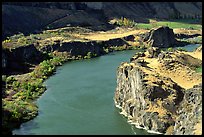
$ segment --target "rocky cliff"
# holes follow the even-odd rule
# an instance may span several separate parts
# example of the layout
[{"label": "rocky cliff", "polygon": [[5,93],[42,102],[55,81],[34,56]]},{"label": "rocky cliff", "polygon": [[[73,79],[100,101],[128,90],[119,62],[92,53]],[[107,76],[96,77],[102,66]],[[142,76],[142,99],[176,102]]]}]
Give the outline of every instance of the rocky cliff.
[{"label": "rocky cliff", "polygon": [[3,74],[4,74],[26,73],[31,71],[30,68],[33,67],[38,64],[44,60],[49,58],[48,54],[56,51],[59,52],[65,52],[69,54],[70,56],[74,58],[79,56],[82,57],[87,56],[87,55],[90,51],[92,55],[96,56],[100,56],[106,53],[104,49],[107,49],[111,47],[119,47],[126,46],[126,47],[130,46],[127,41],[131,39],[124,37],[121,38],[116,38],[105,40],[95,41],[97,40],[69,40],[65,41],[57,40],[52,40],[52,39],[46,43],[40,43],[39,45],[39,41],[29,45],[20,45],[12,48],[11,46],[4,46],[7,47],[2,49],[2,66]]},{"label": "rocky cliff", "polygon": [[[175,54],[181,54],[179,53],[161,53],[159,52],[153,56],[147,56],[152,53],[147,52],[143,53],[138,53],[132,57],[130,63],[125,62],[120,65],[117,70],[117,86],[115,94],[114,100],[116,107],[121,108],[121,113],[127,117],[129,122],[139,128],[142,128],[157,133],[173,135],[188,135],[201,134],[202,128],[202,83],[202,75],[199,75],[190,69],[189,65],[176,57]],[[199,80],[193,85],[198,85],[187,89],[181,81],[180,76],[185,77],[184,79],[188,80],[184,75],[193,75],[194,79],[196,76]],[[182,72],[177,73],[176,71],[180,70],[182,68],[183,70],[187,69],[188,73],[183,74]],[[169,73],[175,73],[180,79],[180,81],[174,77]],[[163,69],[166,68],[162,74],[160,69]],[[201,60],[197,59],[197,61],[201,63]],[[193,81],[192,79],[188,84]],[[167,63],[165,66],[165,62]]]},{"label": "rocky cliff", "polygon": [[38,64],[43,61],[46,57],[43,53],[36,49],[36,48],[32,43],[31,45],[19,47],[14,49],[9,50],[7,49],[2,49],[2,68],[3,74],[9,73],[11,72],[15,74],[17,72],[28,72],[30,67],[32,67],[32,65],[34,65]]}]

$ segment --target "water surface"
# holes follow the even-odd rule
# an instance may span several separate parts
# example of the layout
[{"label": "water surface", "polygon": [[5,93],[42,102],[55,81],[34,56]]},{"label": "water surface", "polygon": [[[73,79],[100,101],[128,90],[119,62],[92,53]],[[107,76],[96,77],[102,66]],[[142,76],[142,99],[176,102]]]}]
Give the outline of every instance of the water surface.
[{"label": "water surface", "polygon": [[[30,135],[34,134],[39,135],[72,135],[77,134],[90,135],[94,134],[99,135],[130,135],[135,134],[140,135],[149,134],[144,130],[137,129],[128,123],[126,118],[120,114],[118,109],[114,105],[113,99],[116,86],[116,71],[121,62],[125,61],[129,61],[130,57],[134,55],[136,51],[132,50],[133,51],[125,51],[115,52],[104,56],[98,57],[93,59],[69,62],[58,68],[55,75],[51,76],[48,80],[44,81],[47,88],[46,92],[37,100],[37,104],[39,108],[39,115],[32,120],[22,124],[20,128],[12,132],[15,134],[25,134]],[[192,51],[200,45],[196,44],[194,45],[189,45],[182,47],[189,51]]]},{"label": "water surface", "polygon": [[46,92],[37,100],[37,104],[39,108],[39,115],[32,120],[22,124],[20,128],[12,132],[15,134],[34,134],[41,135],[46,134],[46,135],[75,134],[89,134],[87,135],[96,134],[98,135],[103,134],[103,135],[110,134],[122,135],[141,134],[148,134],[146,131],[133,128],[133,126],[128,123],[126,118],[120,114],[118,109],[114,105],[113,99],[116,86],[116,71],[121,62],[125,61],[129,61],[130,57],[132,57],[136,51],[124,51],[116,52],[103,56],[88,60],[85,60],[69,62],[58,68],[55,75],[51,76],[48,80],[44,81],[47,88]]}]

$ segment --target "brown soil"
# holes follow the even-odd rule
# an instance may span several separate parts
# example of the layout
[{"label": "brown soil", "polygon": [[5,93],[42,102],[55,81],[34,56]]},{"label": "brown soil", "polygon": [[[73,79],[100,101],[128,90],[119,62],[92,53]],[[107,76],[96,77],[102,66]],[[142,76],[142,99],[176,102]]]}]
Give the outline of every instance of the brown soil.
[{"label": "brown soil", "polygon": [[[157,73],[161,74],[162,76],[169,77],[175,82],[182,87],[186,89],[192,88],[193,86],[197,84],[202,83],[202,74],[198,73],[197,73],[189,67],[190,66],[185,65],[178,63],[180,64],[173,64],[173,66],[169,69],[164,66],[164,64],[160,63],[157,58],[146,58],[145,56],[144,60],[147,62],[147,66],[152,70],[147,73],[152,73],[152,74],[156,72]],[[191,54],[198,58],[202,60],[202,51],[199,55],[195,52],[188,52],[189,55],[191,55]],[[176,54],[181,54],[180,52]],[[200,56],[201,53],[201,58]]]},{"label": "brown soil", "polygon": [[100,31],[92,33],[80,34],[72,34],[76,37],[77,37],[90,40],[103,40],[103,41],[111,39],[120,38],[131,35],[135,35],[140,34],[147,32],[148,32],[148,30],[144,30],[140,29],[142,30],[134,29],[125,29],[119,28],[121,29],[117,29],[109,31],[103,32],[105,31]]},{"label": "brown soil", "polygon": [[202,60],[202,51],[198,52],[200,51],[197,51],[193,52],[183,52],[184,54],[188,54],[193,57],[198,59]]},{"label": "brown soil", "polygon": [[198,34],[202,35],[202,30],[192,30],[180,28],[176,29],[173,29],[174,33],[177,34],[184,34],[189,35]]}]

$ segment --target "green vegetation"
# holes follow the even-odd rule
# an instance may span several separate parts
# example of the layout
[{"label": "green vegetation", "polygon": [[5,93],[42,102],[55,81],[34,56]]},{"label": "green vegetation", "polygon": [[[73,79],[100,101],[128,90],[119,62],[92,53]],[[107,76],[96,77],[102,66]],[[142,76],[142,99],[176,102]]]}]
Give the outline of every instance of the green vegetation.
[{"label": "green vegetation", "polygon": [[185,39],[179,39],[179,41],[186,42],[193,44],[202,44],[202,36],[198,36],[196,37]]},{"label": "green vegetation", "polygon": [[142,23],[138,23],[136,27],[139,29],[150,29],[154,27],[161,26],[167,26],[173,29],[178,28],[193,29],[198,30],[202,29],[202,25],[196,24],[191,24],[191,23],[188,18],[188,20],[181,20],[177,19],[179,20],[165,21],[151,21],[151,19],[149,24]]},{"label": "green vegetation", "polygon": [[97,56],[98,55],[90,52],[89,51],[85,57],[84,55],[84,59],[89,59]]},{"label": "green vegetation", "polygon": [[33,118],[37,115],[38,111],[37,112],[38,107],[34,104],[26,101],[23,101],[19,99],[19,100],[12,101],[10,100],[2,100],[2,106],[4,109],[4,111],[2,111],[2,117],[3,119],[2,124],[3,128],[12,129],[20,123],[23,122],[25,122]]},{"label": "green vegetation", "polygon": [[171,47],[170,47],[166,50],[169,52],[173,52],[175,50]]},{"label": "green vegetation", "polygon": [[[75,37],[70,35],[69,31],[62,30],[58,29],[60,30],[54,30],[52,31],[48,30],[41,32],[43,33],[35,34],[31,34],[27,36],[26,37],[23,33],[17,34],[9,37],[8,36],[6,40],[2,41],[2,47],[6,49],[15,49],[17,47],[26,46],[32,44],[36,44],[37,42],[39,47],[39,45],[41,46],[52,45],[56,43],[56,42],[64,39],[68,40],[72,39],[76,39]],[[53,39],[54,38],[56,39]]]},{"label": "green vegetation", "polygon": [[48,60],[45,60],[42,62],[37,66],[36,67],[33,72],[30,73],[31,77],[34,79],[40,78],[45,79],[47,79],[48,76],[52,75],[56,68],[56,66],[58,66],[62,65],[62,63],[66,61],[71,60],[71,58],[70,54],[67,53],[69,52],[59,52],[55,51],[55,52],[49,54],[49,56],[52,58]]},{"label": "green vegetation", "polygon": [[8,77],[4,76],[2,77],[5,82],[6,86],[5,93],[6,91],[7,97],[3,99],[2,98],[3,108],[3,113],[7,113],[6,112],[10,113],[10,115],[4,115],[3,120],[3,126],[12,129],[14,125],[11,124],[15,122],[20,123],[31,119],[37,115],[37,107],[33,101],[35,99],[39,97],[45,90],[46,89],[44,85],[43,86],[43,81],[46,79],[55,72],[56,66],[60,65],[64,62],[70,59],[70,55],[66,52],[54,52],[49,54],[49,59],[45,60],[35,67],[35,69],[25,77],[16,79],[15,77],[11,76]]},{"label": "green vegetation", "polygon": [[[191,24],[176,22],[172,22],[162,21],[157,23],[156,22],[156,26],[167,26],[173,29],[178,28],[193,29],[202,29],[202,26],[200,25]],[[154,27],[156,27],[152,25],[154,24],[150,24],[138,23],[137,28],[144,29],[150,29]]]},{"label": "green vegetation", "polygon": [[[8,123],[17,122],[22,122],[31,119],[37,115],[37,107],[34,103],[33,100],[37,98],[44,92],[46,88],[43,84],[43,81],[53,74],[55,73],[56,67],[69,60],[82,59],[89,59],[98,56],[98,55],[94,53],[88,52],[86,56],[79,55],[75,57],[76,56],[72,56],[67,52],[59,52],[55,51],[48,54],[48,58],[35,67],[35,69],[31,72],[24,78],[17,79],[17,78],[11,76],[7,77],[2,75],[2,81],[5,85],[5,90],[2,91],[2,94],[6,94],[6,97],[2,99],[3,114],[6,110],[12,115],[4,115],[3,119],[3,125],[8,126]],[[2,42],[2,48],[6,48],[10,49],[15,48],[21,46],[25,46],[38,43],[38,46],[52,45],[66,38],[67,41],[76,37],[70,35],[70,31],[60,29],[62,30],[48,31],[44,31],[39,34],[32,34],[28,36],[24,36],[22,33],[9,37]],[[130,27],[143,28],[149,29],[153,27],[161,25],[165,25],[174,28],[180,28],[182,27],[190,29],[200,29],[203,27],[200,25],[190,24],[186,23],[157,21],[152,21],[148,24],[136,23],[126,18],[121,18],[116,24],[120,26]],[[106,54],[112,51],[116,51],[136,49],[142,48],[145,46],[129,46],[126,45],[122,46],[112,46],[106,48],[102,47]],[[197,41],[202,43],[202,37],[197,37],[197,39],[187,39],[190,41]],[[202,72],[202,67],[196,69],[197,72]],[[173,51],[173,48],[168,48],[167,51]],[[184,49],[180,48],[179,51],[184,51]],[[51,38],[55,38],[54,40]]]},{"label": "green vegetation", "polygon": [[108,48],[104,48],[103,46],[103,49],[105,53],[109,53],[109,49]]},{"label": "green vegetation", "polygon": [[183,51],[187,52],[187,50],[183,48],[180,47],[176,49],[179,51]]},{"label": "green vegetation", "polygon": [[175,18],[169,21],[158,21],[154,19],[149,19],[149,23],[137,23],[133,20],[129,20],[131,19],[121,17],[121,19],[116,20],[115,24],[119,26],[130,27],[134,27],[138,29],[151,29],[155,27],[163,26],[167,26],[173,29],[178,28],[193,29],[198,30],[202,29],[202,25],[201,25],[196,22],[195,23],[195,19],[187,19]]},{"label": "green vegetation", "polygon": [[135,20],[131,20],[124,17],[125,18],[121,17],[122,18],[118,20],[114,23],[119,26],[130,27],[134,27],[138,24],[133,21]]},{"label": "green vegetation", "polygon": [[197,68],[196,69],[197,74],[198,73],[202,73],[202,66],[201,66]]}]

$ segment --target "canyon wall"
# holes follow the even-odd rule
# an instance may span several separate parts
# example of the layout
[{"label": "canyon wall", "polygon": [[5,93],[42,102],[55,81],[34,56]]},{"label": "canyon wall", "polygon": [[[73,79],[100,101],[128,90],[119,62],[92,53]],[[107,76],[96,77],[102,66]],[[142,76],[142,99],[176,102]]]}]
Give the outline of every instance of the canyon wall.
[{"label": "canyon wall", "polygon": [[[152,67],[148,66],[149,62],[146,62],[145,57],[146,55],[143,53],[138,53],[132,58],[130,63],[126,62],[121,63],[117,70],[117,85],[115,93],[114,100],[115,104],[121,111],[120,113],[126,116],[128,120],[128,122],[134,125],[138,128],[142,128],[147,130],[151,132],[164,134],[169,135],[189,135],[202,134],[202,84],[198,84],[198,85],[186,90],[179,85],[175,82],[167,75],[162,75]],[[158,56],[154,57],[156,61]]]},{"label": "canyon wall", "polygon": [[12,49],[6,48],[7,49],[2,49],[2,66],[3,74],[6,74],[10,72],[17,73],[21,73],[21,72],[25,73],[30,71],[29,68],[34,66],[38,64],[44,60],[48,58],[48,53],[51,53],[55,51],[62,52],[66,52],[75,57],[79,56],[83,57],[87,55],[90,51],[92,55],[96,56],[100,56],[106,54],[106,53],[103,48],[108,48],[112,46],[115,47],[122,46],[127,45],[125,46],[130,46],[127,42],[129,39],[124,40],[124,38],[114,38],[116,39],[111,39],[104,41],[70,41],[68,42],[56,41],[51,44],[40,46],[41,45],[35,43],[30,45],[17,47]]},{"label": "canyon wall", "polygon": [[3,38],[7,37],[20,32],[30,34],[28,33],[32,33],[46,29],[51,26],[54,28],[66,27],[67,25],[76,26],[90,27],[94,30],[106,30],[111,29],[114,27],[107,22],[111,19],[125,17],[134,21],[137,22],[149,23],[149,18],[165,19],[188,18],[196,18],[194,19],[202,18],[202,2],[116,2],[53,2],[2,2],[2,20]]}]

